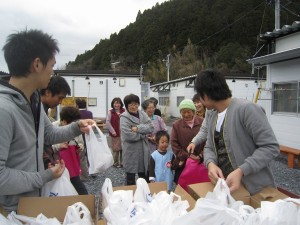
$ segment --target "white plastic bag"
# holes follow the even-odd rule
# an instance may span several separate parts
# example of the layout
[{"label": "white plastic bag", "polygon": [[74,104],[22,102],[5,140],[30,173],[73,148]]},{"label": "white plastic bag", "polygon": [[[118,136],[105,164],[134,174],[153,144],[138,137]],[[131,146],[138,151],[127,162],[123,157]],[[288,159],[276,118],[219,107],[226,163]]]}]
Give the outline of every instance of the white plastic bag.
[{"label": "white plastic bag", "polygon": [[89,210],[83,203],[79,202],[76,203],[70,206],[68,206],[66,214],[64,220],[63,225],[92,225],[93,223],[91,215]]},{"label": "white plastic bag", "polygon": [[24,223],[27,225],[61,225],[61,223],[55,218],[48,218],[42,214],[40,214],[35,218],[22,215],[15,214],[17,213],[13,211],[7,217],[10,222],[10,225],[19,225]]},{"label": "white plastic bag", "polygon": [[103,213],[108,225],[171,225],[173,220],[175,220],[182,215],[187,214],[186,210],[189,206],[188,201],[181,201],[181,197],[174,193],[168,194],[166,191],[162,191],[152,196],[148,185],[144,178],[139,178],[136,183],[137,188],[133,196],[133,190],[121,190],[113,191],[111,181],[107,177],[102,187],[102,196],[106,206]]},{"label": "white plastic bag", "polygon": [[137,186],[134,196],[134,202],[151,202],[152,200],[152,195],[149,188],[148,183],[142,178],[138,178],[136,182],[136,188]]},{"label": "white plastic bag", "polygon": [[110,149],[107,143],[107,138],[97,126],[94,126],[89,128],[89,134],[85,134],[85,138],[86,142],[88,159],[89,163],[89,174],[93,174],[104,171],[113,165],[113,157]]},{"label": "white plastic bag", "polygon": [[42,191],[42,196],[50,197],[55,196],[65,196],[78,195],[77,191],[76,190],[72,184],[70,180],[70,176],[68,171],[66,167],[62,175],[62,176],[47,183],[43,186]]}]

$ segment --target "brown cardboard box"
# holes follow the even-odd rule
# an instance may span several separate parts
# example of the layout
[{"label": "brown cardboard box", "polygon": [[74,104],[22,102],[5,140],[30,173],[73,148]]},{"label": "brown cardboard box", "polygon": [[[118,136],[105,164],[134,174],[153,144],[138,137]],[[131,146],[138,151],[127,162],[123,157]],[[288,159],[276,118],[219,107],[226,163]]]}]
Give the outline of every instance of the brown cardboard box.
[{"label": "brown cardboard box", "polygon": [[270,186],[263,189],[263,190],[256,194],[252,196],[251,197],[251,201],[250,203],[253,208],[260,208],[261,206],[261,201],[269,201],[273,202],[280,199],[284,199],[289,197],[281,192],[275,188]]},{"label": "brown cardboard box", "polygon": [[181,200],[187,200],[190,206],[187,210],[187,211],[191,211],[194,208],[196,201],[192,196],[188,193],[179,185],[177,185],[175,189],[174,193],[180,196],[181,196]]},{"label": "brown cardboard box", "polygon": [[[214,188],[214,185],[210,182],[206,182],[202,183],[194,184],[188,186],[188,190],[190,195],[196,200],[199,198],[204,197],[205,197],[208,192],[212,192]],[[244,202],[244,204],[250,205],[250,194],[243,185],[238,190],[233,193],[232,196],[235,200],[239,200]]]},{"label": "brown cardboard box", "polygon": [[[161,191],[166,191],[167,189],[167,183],[165,182],[156,182],[154,183],[150,183],[148,184],[150,191],[152,194],[157,193]],[[113,187],[113,191],[120,190],[131,190],[135,191],[136,189],[136,185],[130,185],[128,186],[123,186]]]},{"label": "brown cardboard box", "polygon": [[18,214],[33,217],[37,217],[41,213],[45,215],[46,217],[51,218],[55,217],[61,222],[63,222],[68,206],[75,204],[73,203],[82,202],[89,210],[96,225],[98,221],[98,203],[94,195],[79,195],[77,196],[69,196],[47,197],[25,197],[20,199],[19,202],[17,212]]}]

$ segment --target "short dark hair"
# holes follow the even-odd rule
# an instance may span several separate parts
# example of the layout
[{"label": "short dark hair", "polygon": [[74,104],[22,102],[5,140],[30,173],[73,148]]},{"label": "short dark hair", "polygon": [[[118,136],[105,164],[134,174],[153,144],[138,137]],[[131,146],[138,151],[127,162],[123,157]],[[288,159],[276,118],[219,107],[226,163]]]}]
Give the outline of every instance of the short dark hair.
[{"label": "short dark hair", "polygon": [[193,102],[199,102],[200,101],[200,97],[199,94],[195,94],[192,99]]},{"label": "short dark hair", "polygon": [[52,36],[39,30],[25,30],[17,33],[11,34],[7,37],[7,41],[2,50],[4,51],[4,55],[8,68],[9,72],[11,76],[19,77],[23,77],[28,75],[30,71],[30,67],[35,58],[39,58],[44,66],[46,66],[49,60],[52,59],[59,50],[57,42]]},{"label": "short dark hair", "polygon": [[155,141],[158,145],[160,139],[162,138],[160,137],[166,136],[168,139],[169,142],[170,138],[170,137],[167,131],[163,130],[158,131],[155,135]]},{"label": "short dark hair", "polygon": [[85,99],[76,98],[75,102],[76,100],[76,105],[77,105],[79,109],[86,109],[87,105],[86,101],[85,100]]},{"label": "short dark hair", "polygon": [[71,106],[64,106],[61,111],[60,114],[60,118],[61,122],[63,120],[67,122],[67,124],[71,124],[69,123],[79,120],[81,118],[81,114],[79,110],[75,107]]},{"label": "short dark hair", "polygon": [[116,97],[111,101],[111,108],[114,108],[113,104],[114,106],[114,102],[116,102],[117,101],[121,106],[122,109],[124,105],[121,99],[122,98]]},{"label": "short dark hair", "polygon": [[56,76],[52,76],[48,84],[47,88],[43,89],[40,90],[41,94],[41,95],[45,95],[46,90],[50,91],[52,94],[52,96],[54,96],[58,94],[63,93],[67,95],[69,95],[71,94],[71,90],[69,85],[65,79],[66,78],[60,77],[62,76],[54,75]]},{"label": "short dark hair", "polygon": [[150,103],[154,103],[153,104],[155,107],[155,102],[153,100],[149,99],[148,99],[144,101],[141,105],[144,111],[145,110],[146,110]]},{"label": "short dark hair", "polygon": [[155,108],[156,107],[158,103],[158,100],[154,97],[150,97],[149,100],[152,100],[154,103]]},{"label": "short dark hair", "polygon": [[128,110],[128,104],[133,103],[138,103],[140,106],[140,101],[138,96],[134,94],[128,94],[130,95],[126,95],[124,98],[124,104],[126,109]]},{"label": "short dark hair", "polygon": [[215,101],[224,100],[232,96],[231,92],[226,82],[225,78],[221,73],[216,70],[205,70],[200,72],[197,76],[195,80],[194,88],[200,96],[202,98],[204,98],[204,95]]}]

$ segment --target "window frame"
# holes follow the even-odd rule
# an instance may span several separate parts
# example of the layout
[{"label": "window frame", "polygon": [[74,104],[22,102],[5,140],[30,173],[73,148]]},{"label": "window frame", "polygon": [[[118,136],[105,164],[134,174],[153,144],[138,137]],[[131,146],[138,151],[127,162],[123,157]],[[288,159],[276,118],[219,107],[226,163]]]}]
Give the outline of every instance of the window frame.
[{"label": "window frame", "polygon": [[[272,114],[276,115],[277,114],[292,115],[299,116],[300,110],[300,96],[299,98],[300,90],[300,81],[290,81],[288,82],[280,82],[272,83],[272,101],[271,108]],[[278,110],[279,108],[283,108],[282,110]],[[283,99],[279,99],[280,96]],[[292,110],[288,110],[289,107]],[[294,102],[289,102],[289,101],[293,101]],[[296,93],[292,92],[296,91]],[[290,87],[287,86],[292,86]]]}]

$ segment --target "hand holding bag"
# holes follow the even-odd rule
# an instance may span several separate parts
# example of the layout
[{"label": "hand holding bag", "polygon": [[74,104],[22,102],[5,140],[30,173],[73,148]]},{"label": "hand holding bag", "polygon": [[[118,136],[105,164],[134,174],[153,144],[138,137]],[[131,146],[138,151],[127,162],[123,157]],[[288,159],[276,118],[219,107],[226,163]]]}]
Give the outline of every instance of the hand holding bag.
[{"label": "hand holding bag", "polygon": [[[113,165],[113,157],[110,149],[107,143],[107,138],[97,126],[94,126],[89,128],[89,134],[85,134],[86,145],[89,164],[89,173],[92,174],[98,173],[104,171]],[[95,133],[94,131],[95,128]]]},{"label": "hand holding bag", "polygon": [[63,173],[60,177],[49,182],[44,185],[42,189],[42,196],[50,197],[55,196],[62,196],[79,195],[70,181],[70,176],[67,168],[66,167]]}]

